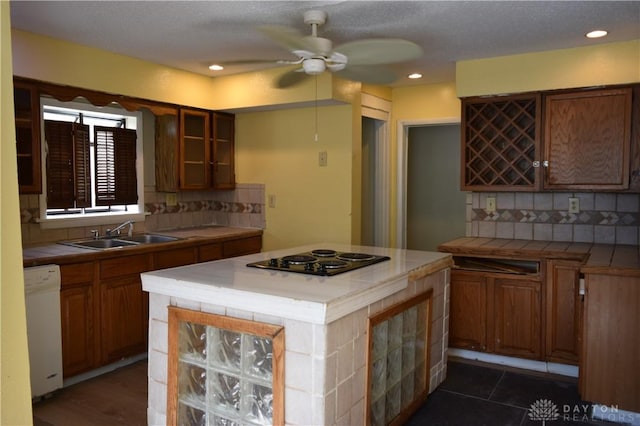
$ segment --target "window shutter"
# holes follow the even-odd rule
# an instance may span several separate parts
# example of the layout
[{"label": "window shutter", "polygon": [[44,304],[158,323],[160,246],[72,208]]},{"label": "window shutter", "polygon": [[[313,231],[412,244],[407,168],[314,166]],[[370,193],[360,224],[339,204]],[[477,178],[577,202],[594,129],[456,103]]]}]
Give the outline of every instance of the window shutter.
[{"label": "window shutter", "polygon": [[85,207],[91,207],[91,186],[89,132],[89,126],[76,123],[45,120],[45,140],[47,144],[47,207],[54,209]]},{"label": "window shutter", "polygon": [[74,123],[73,128],[74,152],[75,186],[75,206],[87,208],[92,206],[91,199],[92,193],[91,188],[90,142],[89,137],[89,126],[80,124]]},{"label": "window shutter", "polygon": [[136,144],[137,136],[135,130],[122,129],[110,127],[95,126],[95,159],[96,205],[136,204],[138,199],[137,192],[136,165]]}]

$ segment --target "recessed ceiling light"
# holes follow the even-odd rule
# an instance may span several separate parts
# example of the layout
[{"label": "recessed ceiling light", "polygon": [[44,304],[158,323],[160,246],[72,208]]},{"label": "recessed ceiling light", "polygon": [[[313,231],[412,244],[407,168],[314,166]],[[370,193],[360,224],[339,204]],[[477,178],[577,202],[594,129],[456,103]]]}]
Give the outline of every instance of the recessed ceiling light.
[{"label": "recessed ceiling light", "polygon": [[423,77],[422,74],[418,73],[413,73],[407,76],[409,77],[407,78],[412,79],[418,79]]},{"label": "recessed ceiling light", "polygon": [[209,69],[215,71],[220,71],[224,69],[224,67],[220,65],[216,64],[213,64],[209,66]]},{"label": "recessed ceiling light", "polygon": [[589,38],[598,38],[606,36],[609,33],[605,30],[595,30],[586,34],[586,37]]}]

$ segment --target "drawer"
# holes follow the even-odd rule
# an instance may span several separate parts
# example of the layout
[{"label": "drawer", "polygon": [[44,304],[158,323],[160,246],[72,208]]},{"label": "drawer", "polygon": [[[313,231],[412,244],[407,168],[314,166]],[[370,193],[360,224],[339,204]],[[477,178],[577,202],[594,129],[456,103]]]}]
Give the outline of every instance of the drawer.
[{"label": "drawer", "polygon": [[83,263],[79,263],[60,266],[61,282],[62,286],[73,284],[84,283],[93,281],[95,268],[95,262],[87,262]]},{"label": "drawer", "polygon": [[142,273],[151,269],[150,264],[150,256],[147,254],[143,254],[139,255],[125,256],[100,261],[100,278],[103,279]]}]

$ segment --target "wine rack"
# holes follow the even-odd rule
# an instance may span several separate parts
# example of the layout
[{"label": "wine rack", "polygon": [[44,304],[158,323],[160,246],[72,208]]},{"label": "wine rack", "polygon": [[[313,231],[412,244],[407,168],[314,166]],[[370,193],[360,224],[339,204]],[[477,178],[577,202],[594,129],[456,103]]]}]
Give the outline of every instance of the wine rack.
[{"label": "wine rack", "polygon": [[462,145],[463,154],[462,175],[462,189],[480,191],[534,191],[539,183],[537,156],[539,152],[540,142],[540,126],[541,106],[540,95],[535,94],[493,97],[487,98],[469,98],[463,100],[462,116],[463,122]]}]

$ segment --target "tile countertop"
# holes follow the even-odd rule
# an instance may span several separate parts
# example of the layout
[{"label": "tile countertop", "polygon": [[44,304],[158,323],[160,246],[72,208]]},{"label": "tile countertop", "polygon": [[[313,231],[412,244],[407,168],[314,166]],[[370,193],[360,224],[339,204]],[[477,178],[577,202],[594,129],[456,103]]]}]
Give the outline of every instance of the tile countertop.
[{"label": "tile countertop", "polygon": [[363,252],[379,255],[390,256],[390,260],[329,277],[246,267],[248,263],[309,251],[318,248],[318,244],[268,252],[150,272],[142,274],[143,289],[151,293],[178,297],[201,303],[213,302],[234,309],[246,310],[267,315],[319,324],[327,324],[350,313],[404,289],[414,274],[427,275],[452,266],[451,255],[444,253],[327,243],[321,245],[323,249],[331,249],[341,252]]},{"label": "tile countertop", "polygon": [[640,252],[638,246],[630,245],[618,245],[583,243],[504,239],[498,239],[474,237],[463,237],[440,245],[438,250],[454,254],[460,254],[484,256],[535,259],[565,259],[583,262],[581,269],[582,273],[604,274],[640,276]]},{"label": "tile countertop", "polygon": [[262,229],[240,228],[221,226],[206,226],[208,227],[188,228],[168,231],[148,232],[150,234],[173,236],[182,239],[174,242],[141,245],[107,250],[97,250],[81,248],[54,243],[49,243],[31,246],[23,248],[23,266],[27,267],[51,263],[70,263],[85,260],[92,260],[98,258],[114,257],[125,253],[130,254],[134,251],[140,252],[154,250],[162,244],[162,247],[176,247],[194,244],[203,239],[208,239],[219,241],[262,234]]}]

